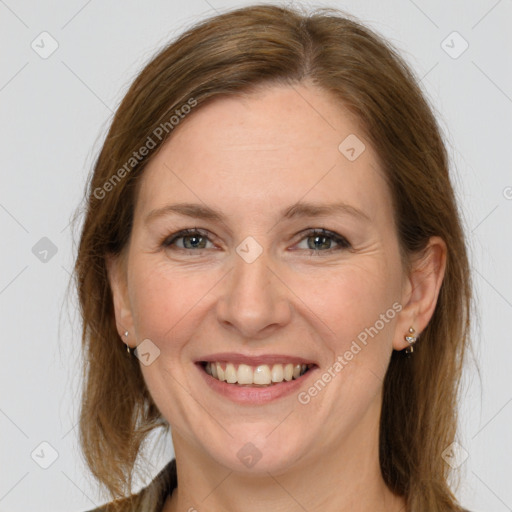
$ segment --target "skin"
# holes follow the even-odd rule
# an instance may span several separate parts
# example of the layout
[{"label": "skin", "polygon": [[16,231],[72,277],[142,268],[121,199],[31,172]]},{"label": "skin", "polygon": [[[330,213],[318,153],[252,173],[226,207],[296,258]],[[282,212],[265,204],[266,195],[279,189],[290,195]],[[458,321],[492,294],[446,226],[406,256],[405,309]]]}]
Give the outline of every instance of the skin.
[{"label": "skin", "polygon": [[[433,314],[445,269],[446,245],[434,236],[423,256],[412,259],[413,267],[408,273],[401,262],[390,195],[376,155],[357,122],[332,96],[315,86],[305,83],[295,86],[269,86],[243,97],[219,98],[191,113],[146,168],[137,198],[132,235],[123,258],[108,260],[119,334],[129,330],[127,342],[132,347],[149,338],[161,352],[150,366],[140,365],[147,385],[160,411],[171,426],[177,462],[179,486],[165,504],[164,511],[209,510],[276,511],[406,511],[404,498],[393,495],[382,480],[378,458],[378,439],[383,380],[393,348],[400,351],[408,345],[404,338],[411,325],[419,335]],[[317,362],[317,378],[348,350],[358,335],[389,311],[396,302],[402,308],[307,405],[299,403],[296,392],[265,405],[236,404],[209,389],[193,362],[213,352],[241,352],[249,354],[289,354]],[[279,212],[299,201],[323,204],[342,201],[364,212],[368,221],[346,213],[283,219]],[[218,209],[225,217],[222,222],[170,214],[145,222],[147,215],[155,209],[184,201]],[[183,237],[167,248],[162,241],[184,228],[200,228],[208,232],[205,249],[183,248]],[[356,134],[367,147],[355,161],[349,161],[337,148],[349,134]],[[303,233],[309,228],[325,228],[346,238],[352,247],[342,248],[331,238],[315,249],[315,235]],[[263,251],[256,260],[248,264],[235,250],[248,235],[256,239]],[[236,452],[251,441],[263,456],[250,469],[240,462]],[[309,379],[300,390],[305,392],[314,382]]]}]

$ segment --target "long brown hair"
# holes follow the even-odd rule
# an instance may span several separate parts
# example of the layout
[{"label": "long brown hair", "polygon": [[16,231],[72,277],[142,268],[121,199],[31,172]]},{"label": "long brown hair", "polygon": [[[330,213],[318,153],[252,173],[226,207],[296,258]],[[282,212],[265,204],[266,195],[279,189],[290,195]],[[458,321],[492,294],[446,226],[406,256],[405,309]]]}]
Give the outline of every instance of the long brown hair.
[{"label": "long brown hair", "polygon": [[[380,429],[380,465],[385,482],[395,493],[406,496],[409,511],[427,512],[460,510],[447,482],[449,469],[441,455],[455,438],[457,421],[456,410],[462,365],[469,340],[471,286],[464,234],[449,175],[447,155],[436,120],[411,71],[391,46],[370,30],[335,9],[322,9],[309,14],[292,9],[268,5],[247,7],[219,15],[197,24],[161,51],[139,74],[118,108],[94,168],[86,196],[86,211],[74,270],[83,325],[84,387],[80,421],[80,437],[85,458],[92,472],[116,499],[130,494],[135,461],[148,432],[165,423],[146,388],[137,359],[127,357],[116,328],[111,290],[107,278],[106,255],[121,255],[129,240],[139,180],[148,162],[181,122],[212,97],[249,93],[257,86],[275,83],[293,85],[305,80],[332,94],[359,119],[367,137],[378,154],[391,190],[398,237],[405,264],[412,254],[424,249],[430,237],[438,234],[447,244],[447,265],[435,312],[411,358],[394,351],[385,379]],[[120,502],[119,509],[129,510],[129,500]],[[143,156],[139,148],[150,148]]]}]

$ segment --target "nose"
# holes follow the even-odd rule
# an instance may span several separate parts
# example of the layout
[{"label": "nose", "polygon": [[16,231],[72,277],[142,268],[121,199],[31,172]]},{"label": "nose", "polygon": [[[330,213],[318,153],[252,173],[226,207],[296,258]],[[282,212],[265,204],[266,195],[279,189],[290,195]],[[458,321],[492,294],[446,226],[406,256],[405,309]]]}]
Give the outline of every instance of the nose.
[{"label": "nose", "polygon": [[218,321],[226,328],[237,332],[239,336],[252,339],[261,339],[289,323],[292,315],[292,307],[287,294],[288,289],[269,266],[269,263],[263,252],[255,261],[248,263],[239,256],[235,256],[235,268],[228,275],[220,296],[217,301],[216,312]]}]

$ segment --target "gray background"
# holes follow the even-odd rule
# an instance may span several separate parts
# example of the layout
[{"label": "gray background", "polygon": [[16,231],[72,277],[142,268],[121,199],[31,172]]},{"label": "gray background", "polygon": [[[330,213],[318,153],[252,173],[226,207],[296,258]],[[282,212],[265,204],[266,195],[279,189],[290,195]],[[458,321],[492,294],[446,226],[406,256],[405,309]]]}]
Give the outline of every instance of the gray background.
[{"label": "gray background", "polygon": [[[80,383],[80,327],[73,295],[66,295],[77,235],[68,223],[81,200],[85,182],[117,105],[136,74],[155,51],[185,28],[213,13],[250,3],[221,0],[188,0],[184,5],[159,0],[147,4],[132,1],[64,0],[45,1],[0,0],[0,130],[1,150],[0,227],[2,237],[0,275],[1,352],[0,391],[0,511],[85,511],[104,501],[83,464],[77,444],[77,418]],[[512,275],[509,265],[511,252],[512,184],[510,147],[512,142],[512,78],[510,69],[512,0],[449,1],[370,0],[314,3],[338,7],[354,15],[391,40],[414,69],[436,109],[449,146],[456,187],[469,236],[478,314],[473,329],[479,373],[474,366],[468,369],[461,410],[460,444],[446,458],[460,469],[461,483],[457,493],[464,505],[474,511],[512,511],[512,442],[511,438],[512,404],[510,330],[512,310]],[[146,480],[156,473],[173,454],[169,441],[147,443],[151,462]]]}]

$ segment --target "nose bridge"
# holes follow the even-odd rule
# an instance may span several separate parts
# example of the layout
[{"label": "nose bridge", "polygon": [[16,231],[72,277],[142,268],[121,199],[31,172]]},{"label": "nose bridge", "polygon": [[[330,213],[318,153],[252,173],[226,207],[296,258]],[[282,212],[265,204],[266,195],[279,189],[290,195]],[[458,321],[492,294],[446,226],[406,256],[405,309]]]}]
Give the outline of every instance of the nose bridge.
[{"label": "nose bridge", "polygon": [[222,297],[219,298],[217,306],[217,316],[219,321],[236,329],[245,337],[258,337],[271,326],[276,327],[285,325],[290,319],[290,305],[283,286],[273,274],[267,251],[259,250],[248,240],[247,245],[243,243],[237,248],[237,252],[234,256],[234,267],[226,283]]}]

